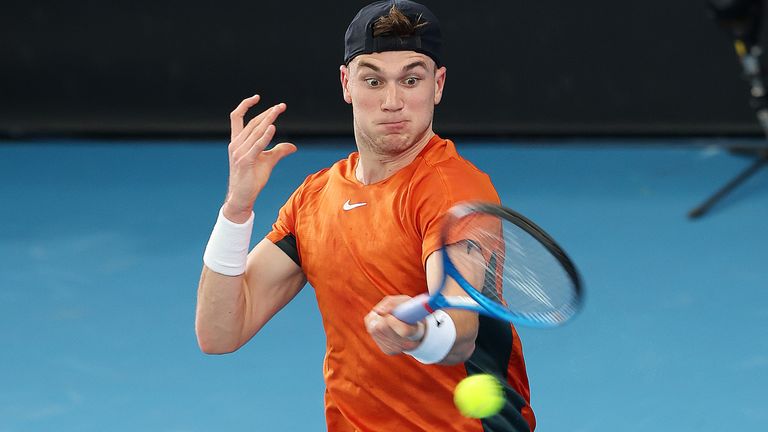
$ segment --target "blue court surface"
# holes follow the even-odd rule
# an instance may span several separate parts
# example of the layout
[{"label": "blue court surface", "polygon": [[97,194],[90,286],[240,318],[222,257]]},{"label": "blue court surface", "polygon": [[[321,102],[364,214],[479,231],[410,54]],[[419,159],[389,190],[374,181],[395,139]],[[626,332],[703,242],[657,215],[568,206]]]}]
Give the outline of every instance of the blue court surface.
[{"label": "blue court surface", "polygon": [[[0,145],[0,377],[0,432],[45,431],[324,431],[322,364],[325,339],[312,290],[309,286],[244,348],[231,355],[209,356],[199,352],[194,333],[194,310],[203,250],[227,186],[226,142],[172,141],[59,141],[5,142]],[[504,203],[529,216],[561,242],[582,272],[588,296],[585,310],[568,326],[552,330],[520,329],[529,370],[533,404],[540,432],[751,431],[768,431],[768,168],[761,171],[700,220],[690,222],[685,214],[752,161],[721,149],[726,140],[584,140],[491,142],[459,139],[460,152],[493,177]],[[298,139],[299,151],[279,164],[263,194],[257,199],[254,243],[266,233],[281,204],[304,177],[353,151],[353,141]]]}]

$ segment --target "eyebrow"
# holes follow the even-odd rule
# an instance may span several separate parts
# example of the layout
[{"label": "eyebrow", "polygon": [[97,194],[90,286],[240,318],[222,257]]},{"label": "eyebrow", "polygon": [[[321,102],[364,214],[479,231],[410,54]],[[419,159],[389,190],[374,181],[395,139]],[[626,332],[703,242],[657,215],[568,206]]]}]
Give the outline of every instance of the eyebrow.
[{"label": "eyebrow", "polygon": [[[418,67],[421,67],[428,70],[426,63],[424,61],[418,60],[407,65],[403,67],[402,71],[404,72],[409,71]],[[358,64],[359,68],[365,67],[369,68],[376,72],[381,72],[380,68],[368,62],[364,61],[360,61]]]},{"label": "eyebrow", "polygon": [[403,71],[407,71],[420,67],[424,68],[425,70],[428,69],[426,63],[423,61],[419,60],[411,63],[407,65],[403,68]]}]

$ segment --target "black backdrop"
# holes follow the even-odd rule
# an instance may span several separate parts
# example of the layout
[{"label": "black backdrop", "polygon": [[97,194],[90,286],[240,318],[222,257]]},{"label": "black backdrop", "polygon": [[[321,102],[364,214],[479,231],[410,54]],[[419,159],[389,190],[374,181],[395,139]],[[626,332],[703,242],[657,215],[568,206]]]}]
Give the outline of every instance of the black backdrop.
[{"label": "black backdrop", "polygon": [[[0,133],[13,136],[26,133],[219,134],[228,130],[228,113],[241,99],[258,91],[268,103],[286,101],[290,108],[279,124],[283,133],[350,133],[352,111],[342,100],[337,77],[346,25],[365,1],[233,1],[171,0],[28,2],[3,0],[0,18]],[[448,77],[445,97],[436,114],[436,130],[448,134],[750,134],[760,132],[748,104],[748,92],[729,38],[706,14],[706,0],[671,0],[622,1],[610,0],[539,0],[485,1],[424,0],[443,22]]]}]

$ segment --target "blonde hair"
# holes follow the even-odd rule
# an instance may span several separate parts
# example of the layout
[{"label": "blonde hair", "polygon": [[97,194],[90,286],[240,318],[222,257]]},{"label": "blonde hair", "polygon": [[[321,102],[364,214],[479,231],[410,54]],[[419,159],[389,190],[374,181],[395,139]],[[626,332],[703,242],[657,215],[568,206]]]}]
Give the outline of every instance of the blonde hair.
[{"label": "blonde hair", "polygon": [[384,36],[395,36],[403,38],[415,35],[417,29],[428,24],[428,21],[423,21],[420,14],[415,20],[410,18],[401,11],[393,4],[388,14],[377,19],[373,26],[373,37]]}]

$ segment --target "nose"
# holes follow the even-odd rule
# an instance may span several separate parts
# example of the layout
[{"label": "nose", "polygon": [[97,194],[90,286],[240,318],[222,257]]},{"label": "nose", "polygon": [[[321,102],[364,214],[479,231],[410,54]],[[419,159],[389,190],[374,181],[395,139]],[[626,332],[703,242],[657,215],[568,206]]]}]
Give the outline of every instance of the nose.
[{"label": "nose", "polygon": [[384,99],[382,103],[381,107],[383,111],[400,111],[403,107],[403,102],[401,97],[401,93],[396,83],[389,83],[384,93]]}]

